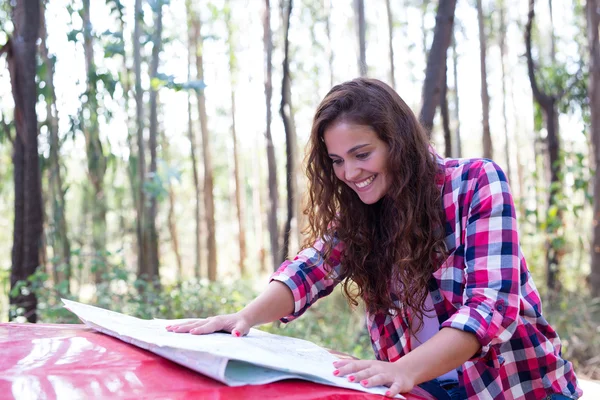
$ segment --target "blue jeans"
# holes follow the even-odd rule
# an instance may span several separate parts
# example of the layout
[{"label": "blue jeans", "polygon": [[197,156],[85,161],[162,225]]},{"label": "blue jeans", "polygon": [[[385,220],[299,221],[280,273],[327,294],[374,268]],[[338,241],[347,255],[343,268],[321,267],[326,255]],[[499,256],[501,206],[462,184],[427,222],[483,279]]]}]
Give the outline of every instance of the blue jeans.
[{"label": "blue jeans", "polygon": [[[456,381],[434,379],[418,385],[423,389],[433,396],[438,400],[463,400],[467,398],[466,392],[464,387],[460,387]],[[571,400],[570,398],[561,394],[553,394],[544,398],[544,400]]]},{"label": "blue jeans", "polygon": [[440,400],[463,400],[467,398],[466,392],[464,388],[459,385],[457,381],[449,380],[444,380],[435,379],[428,381],[421,384],[419,386],[437,399]]}]

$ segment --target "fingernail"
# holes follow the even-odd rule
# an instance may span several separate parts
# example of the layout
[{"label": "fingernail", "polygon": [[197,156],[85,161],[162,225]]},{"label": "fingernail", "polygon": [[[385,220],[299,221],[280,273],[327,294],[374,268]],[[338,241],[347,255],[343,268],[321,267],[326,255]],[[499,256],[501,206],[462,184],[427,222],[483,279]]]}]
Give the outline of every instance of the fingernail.
[{"label": "fingernail", "polygon": [[384,396],[391,397],[391,392],[390,391],[386,391],[385,394],[386,395]]},{"label": "fingernail", "polygon": [[336,369],[336,370],[333,371],[333,375],[336,376],[338,376],[340,373],[340,371]]},{"label": "fingernail", "polygon": [[348,379],[350,382],[354,382],[356,378],[354,377],[356,376],[352,376],[352,375],[348,377]]},{"label": "fingernail", "polygon": [[232,332],[235,337],[240,337],[241,335],[241,333],[239,331],[235,330],[232,331]]},{"label": "fingernail", "polygon": [[368,384],[368,380],[363,380],[359,383],[361,383],[361,385],[366,386]]}]

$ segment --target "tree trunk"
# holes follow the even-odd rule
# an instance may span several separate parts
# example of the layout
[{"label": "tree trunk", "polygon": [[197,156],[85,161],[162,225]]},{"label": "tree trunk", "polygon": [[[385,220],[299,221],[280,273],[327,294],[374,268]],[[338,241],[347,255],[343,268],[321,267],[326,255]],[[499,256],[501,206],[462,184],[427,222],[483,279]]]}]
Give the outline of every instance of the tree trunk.
[{"label": "tree trunk", "polygon": [[233,27],[231,19],[231,13],[230,2],[226,0],[225,7],[225,21],[227,29],[227,38],[229,57],[229,64],[231,88],[230,99],[231,97],[231,130],[233,145],[234,177],[235,189],[235,199],[238,225],[239,253],[239,269],[242,276],[245,274],[246,248],[245,215],[244,217],[245,199],[245,184],[242,183],[241,173],[239,163],[238,144],[235,120],[236,114],[235,89],[236,83],[236,74],[237,68],[234,50],[233,35]]},{"label": "tree trunk", "polygon": [[[208,128],[208,120],[206,110],[206,102],[205,95],[203,90],[197,90],[197,99],[202,138],[204,166],[204,189],[205,215],[207,228],[208,278],[211,281],[215,281],[217,276],[217,258],[216,239],[213,190],[213,173],[211,157],[211,149]],[[201,15],[194,9],[193,27],[194,31],[197,79],[204,81],[203,58],[203,39],[201,35]]]},{"label": "tree trunk", "polygon": [[137,172],[138,176],[137,183],[137,189],[138,193],[137,197],[136,212],[137,216],[136,229],[138,245],[138,277],[140,278],[147,273],[146,269],[149,264],[149,250],[148,248],[149,240],[146,227],[146,198],[144,190],[144,185],[146,178],[145,143],[144,134],[144,94],[141,83],[141,45],[140,41],[143,28],[142,0],[135,0],[135,9],[133,41],[133,59],[135,79],[136,124],[137,130],[137,148],[138,152],[137,159]]},{"label": "tree trunk", "polygon": [[[531,36],[532,26],[535,15],[535,0],[530,0],[528,18],[525,33],[526,50],[528,73],[532,91],[535,100],[541,107],[545,115],[547,134],[546,140],[549,158],[550,178],[550,188],[548,200],[548,208],[547,219],[556,205],[556,196],[560,187],[560,156],[558,125],[558,113],[556,109],[556,105],[562,95],[551,95],[547,94],[540,89],[536,79],[531,49],[532,47],[532,40]],[[553,243],[552,238],[556,236],[557,232],[562,226],[562,214],[559,208],[553,222],[547,221],[547,227],[546,232],[548,236],[547,250],[546,254],[547,264],[547,285],[549,290],[552,295],[556,294],[560,291],[561,287],[559,276],[559,255],[557,249]]]},{"label": "tree trunk", "polygon": [[295,178],[294,169],[295,162],[296,136],[292,110],[291,97],[291,81],[289,67],[289,41],[288,37],[293,4],[293,0],[288,0],[284,15],[284,55],[283,66],[282,89],[282,96],[280,110],[280,114],[282,118],[286,137],[286,178],[287,200],[287,217],[284,230],[283,247],[281,257],[281,262],[288,257],[291,230],[294,213],[294,199],[296,195],[294,182]]},{"label": "tree trunk", "polygon": [[590,54],[589,79],[589,84],[588,95],[590,103],[591,123],[590,135],[592,139],[595,166],[594,181],[593,228],[593,234],[591,246],[591,270],[590,283],[592,295],[596,297],[600,297],[600,187],[600,42],[599,38],[600,30],[600,0],[587,0],[586,8],[587,12],[587,24],[588,42]]},{"label": "tree trunk", "polygon": [[389,47],[390,67],[390,83],[394,89],[396,88],[395,75],[394,57],[393,42],[393,16],[391,8],[390,0],[385,0],[388,24],[388,43]]},{"label": "tree trunk", "polygon": [[506,49],[506,33],[505,10],[504,0],[502,0],[499,5],[500,10],[500,27],[499,38],[500,42],[499,44],[501,56],[500,63],[501,61],[502,83],[502,105],[504,126],[505,146],[506,172],[509,182],[511,182],[511,178],[510,145],[510,137],[508,131],[507,102],[506,75],[505,67]]},{"label": "tree trunk", "polygon": [[[177,225],[175,214],[175,203],[176,203],[174,190],[170,180],[166,183],[168,186],[168,192],[169,206],[167,220],[171,241],[172,250],[175,256],[177,269],[177,282],[180,283],[183,279],[183,265],[179,245]],[[169,148],[169,142],[166,137],[164,132],[161,128],[161,138],[164,160],[167,165],[171,163]]]},{"label": "tree trunk", "polygon": [[458,56],[456,48],[456,36],[453,31],[452,35],[453,63],[453,79],[454,89],[455,121],[456,121],[454,146],[453,149],[452,156],[458,158],[462,157],[462,150],[460,130],[459,98],[458,89],[458,75],[457,71],[458,63]]},{"label": "tree trunk", "polygon": [[44,80],[48,89],[49,97],[45,99],[48,125],[50,150],[49,155],[49,188],[51,200],[52,220],[52,242],[54,255],[53,260],[53,277],[55,284],[66,282],[63,294],[70,294],[71,260],[70,242],[68,237],[65,213],[65,193],[62,181],[59,152],[60,148],[58,133],[58,116],[54,83],[54,63],[49,55],[46,41],[47,35],[45,19],[45,6],[41,13],[40,34],[40,54],[46,69]]},{"label": "tree trunk", "polygon": [[329,71],[329,86],[331,89],[334,85],[335,79],[334,81],[333,64],[334,56],[331,35],[331,24],[330,19],[331,15],[332,3],[331,5],[332,0],[324,0],[325,18],[325,31],[327,39],[327,55]]},{"label": "tree trunk", "polygon": [[[37,99],[35,78],[36,72],[36,49],[40,23],[40,0],[23,0],[16,3],[13,9],[13,19],[14,31],[13,35],[0,51],[1,53],[6,51],[14,102],[14,119],[16,127],[13,156],[14,170],[15,206],[11,273],[10,277],[11,291],[19,284],[23,283],[28,286],[27,278],[34,273],[39,264],[39,251],[43,230],[41,182],[37,142],[38,128],[37,117],[35,108]],[[37,298],[32,290],[19,290],[17,296],[10,297],[11,311],[8,319],[12,319],[18,315],[24,315],[29,322],[37,322]]]},{"label": "tree trunk", "polygon": [[265,132],[268,172],[269,204],[269,211],[267,221],[269,231],[273,270],[277,270],[280,261],[279,232],[277,220],[278,202],[277,168],[275,152],[271,131],[272,111],[271,112],[272,94],[272,53],[273,49],[270,19],[270,0],[265,0],[265,7],[263,17],[263,41],[265,56],[265,83],[266,115],[266,128]]},{"label": "tree trunk", "polygon": [[456,9],[456,0],[440,0],[436,17],[436,23],[433,40],[428,56],[425,79],[422,94],[422,106],[420,114],[420,121],[430,134],[433,126],[433,121],[436,109],[440,101],[441,88],[446,66],[446,54],[452,35],[455,7]]},{"label": "tree trunk", "polygon": [[[150,194],[147,218],[147,227],[150,241],[148,248],[148,263],[146,269],[146,278],[150,281],[159,281],[159,253],[158,234],[156,226],[157,210],[157,201],[156,194]],[[150,161],[149,174],[150,179],[157,179],[157,154],[158,120],[157,112],[158,102],[158,93],[155,87],[151,86],[149,99],[150,103],[149,138]],[[153,42],[152,55],[149,74],[151,81],[157,77],[162,43],[162,0],[158,0],[155,5],[155,17],[152,42]]]},{"label": "tree trunk", "polygon": [[448,106],[447,97],[447,67],[444,74],[444,78],[442,82],[442,89],[440,97],[440,111],[442,119],[442,123],[444,135],[445,149],[445,157],[452,157],[452,144],[451,135]]},{"label": "tree trunk", "polygon": [[103,276],[107,271],[106,246],[106,217],[107,207],[104,189],[104,180],[107,164],[107,160],[103,152],[103,148],[100,138],[98,115],[97,84],[97,77],[94,56],[92,28],[90,17],[90,0],[83,0],[83,11],[82,15],[83,23],[84,50],[87,81],[87,87],[86,91],[87,101],[85,105],[89,112],[89,120],[84,125],[84,130],[88,163],[88,175],[93,189],[92,204],[92,246],[96,256],[91,266],[95,276],[95,283],[103,281]]},{"label": "tree trunk", "polygon": [[364,0],[355,0],[355,9],[357,21],[358,40],[359,48],[359,53],[358,64],[360,76],[363,77],[367,76],[368,69],[366,59],[366,24],[365,19]]},{"label": "tree trunk", "polygon": [[489,159],[493,158],[493,147],[490,130],[489,121],[489,106],[490,102],[489,98],[487,82],[486,54],[487,50],[487,42],[484,23],[484,19],[482,5],[482,0],[477,0],[477,6],[480,52],[480,67],[481,89],[483,135],[482,134],[483,144],[483,157]]},{"label": "tree trunk", "polygon": [[[190,153],[192,165],[193,177],[193,183],[195,195],[195,253],[194,276],[197,280],[201,277],[201,241],[202,231],[201,226],[202,222],[201,217],[201,204],[200,184],[198,166],[196,153],[197,149],[197,142],[195,133],[193,128],[192,113],[191,94],[188,90],[188,136],[190,143]],[[191,0],[186,0],[186,7],[188,27],[188,81],[192,81],[191,72],[191,66],[195,61],[195,53],[192,18],[193,16]]]}]

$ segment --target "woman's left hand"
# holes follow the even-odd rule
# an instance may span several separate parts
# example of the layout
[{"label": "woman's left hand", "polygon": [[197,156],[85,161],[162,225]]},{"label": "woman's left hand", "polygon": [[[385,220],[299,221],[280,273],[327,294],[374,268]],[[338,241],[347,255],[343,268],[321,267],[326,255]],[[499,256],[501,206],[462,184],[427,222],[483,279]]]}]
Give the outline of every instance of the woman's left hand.
[{"label": "woman's left hand", "polygon": [[340,360],[333,363],[335,369],[333,373],[336,376],[347,376],[350,382],[355,382],[365,387],[371,387],[383,385],[390,387],[385,395],[391,397],[395,396],[396,394],[409,392],[415,387],[415,382],[408,372],[398,363],[370,360]]}]

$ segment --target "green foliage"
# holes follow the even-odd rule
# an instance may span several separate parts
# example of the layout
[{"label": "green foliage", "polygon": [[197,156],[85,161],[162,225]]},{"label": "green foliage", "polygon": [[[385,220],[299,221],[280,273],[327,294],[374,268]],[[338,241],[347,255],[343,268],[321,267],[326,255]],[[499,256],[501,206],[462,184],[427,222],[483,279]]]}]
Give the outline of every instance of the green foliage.
[{"label": "green foliage", "polygon": [[579,374],[596,379],[600,378],[600,326],[600,298],[593,299],[578,292],[564,294],[558,301],[546,308],[545,313],[547,319],[559,334],[563,345],[562,352],[566,359],[574,363],[575,369]]},{"label": "green foliage", "polygon": [[[62,306],[61,298],[87,302],[105,308],[143,319],[156,318],[174,319],[185,318],[201,318],[238,311],[258,294],[247,280],[237,280],[230,284],[214,282],[191,280],[172,285],[159,287],[156,283],[137,278],[135,274],[129,271],[122,265],[109,265],[104,270],[104,281],[96,286],[94,299],[82,300],[76,295],[68,295],[66,282],[52,283],[46,273],[40,268],[29,280],[30,286],[24,281],[19,282],[11,296],[30,287],[38,297],[38,321],[46,323],[78,323],[77,317]],[[310,340],[324,347],[351,354],[360,358],[374,358],[365,325],[362,311],[352,311],[340,291],[335,292],[317,303],[300,318],[286,325],[270,324],[260,327],[268,332]],[[80,251],[75,251],[73,255],[79,255]]]}]

